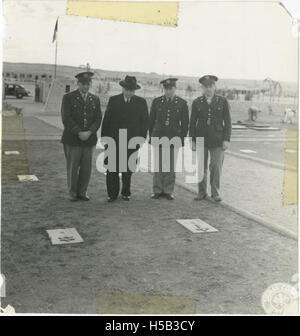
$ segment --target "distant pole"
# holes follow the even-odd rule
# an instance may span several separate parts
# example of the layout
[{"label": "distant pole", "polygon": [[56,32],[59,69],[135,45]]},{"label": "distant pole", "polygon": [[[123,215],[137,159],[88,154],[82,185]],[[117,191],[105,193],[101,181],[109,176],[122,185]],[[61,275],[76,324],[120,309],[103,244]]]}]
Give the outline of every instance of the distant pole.
[{"label": "distant pole", "polygon": [[57,67],[57,48],[58,42],[56,37],[55,55],[55,62],[54,75],[54,79],[56,79]]},{"label": "distant pole", "polygon": [[53,38],[52,42],[56,41],[54,42],[56,43],[55,47],[55,55],[54,72],[54,79],[56,79],[57,69],[57,58],[58,42],[58,16],[57,18],[54,30]]}]

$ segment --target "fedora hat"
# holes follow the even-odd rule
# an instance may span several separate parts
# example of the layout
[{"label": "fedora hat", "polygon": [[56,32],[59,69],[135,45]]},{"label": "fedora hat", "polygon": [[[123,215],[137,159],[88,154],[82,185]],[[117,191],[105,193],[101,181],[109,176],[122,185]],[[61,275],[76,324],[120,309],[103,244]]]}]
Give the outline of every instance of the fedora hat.
[{"label": "fedora hat", "polygon": [[122,80],[119,82],[120,86],[124,87],[125,89],[132,90],[140,89],[141,88],[137,83],[136,77],[127,75],[124,80]]}]

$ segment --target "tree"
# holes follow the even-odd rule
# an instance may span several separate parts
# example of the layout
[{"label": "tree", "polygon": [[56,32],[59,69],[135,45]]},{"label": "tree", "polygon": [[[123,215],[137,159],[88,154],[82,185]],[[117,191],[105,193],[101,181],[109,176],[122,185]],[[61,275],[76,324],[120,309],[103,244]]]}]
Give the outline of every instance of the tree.
[{"label": "tree", "polygon": [[191,85],[189,84],[188,84],[185,90],[186,94],[186,96],[191,97],[192,97],[193,91],[193,89]]},{"label": "tree", "polygon": [[245,101],[251,101],[253,97],[253,92],[249,91],[247,91],[245,97]]},{"label": "tree", "polygon": [[101,94],[102,90],[102,87],[100,82],[97,88],[98,94]]},{"label": "tree", "polygon": [[270,99],[270,103],[274,102],[276,95],[279,101],[282,91],[282,87],[280,83],[280,82],[275,81],[270,78],[266,78],[263,82],[267,84],[268,88],[266,91],[269,92]]},{"label": "tree", "polygon": [[280,83],[278,82],[275,83],[274,93],[277,97],[279,103],[280,100],[280,97],[282,93],[282,87]]},{"label": "tree", "polygon": [[105,93],[108,93],[110,90],[110,82],[107,82],[107,85]]}]

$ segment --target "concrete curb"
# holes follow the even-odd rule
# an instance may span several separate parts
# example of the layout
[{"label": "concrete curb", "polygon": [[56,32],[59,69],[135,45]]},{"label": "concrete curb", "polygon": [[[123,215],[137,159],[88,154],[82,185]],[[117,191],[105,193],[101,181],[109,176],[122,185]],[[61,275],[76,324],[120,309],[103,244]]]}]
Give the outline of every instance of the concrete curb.
[{"label": "concrete curb", "polygon": [[294,171],[298,171],[297,170],[296,168],[291,166],[278,163],[272,161],[266,160],[259,158],[252,157],[242,154],[229,151],[227,149],[226,154],[240,158],[247,160],[248,160],[263,164],[276,168],[284,170],[285,169]]},{"label": "concrete curb", "polygon": [[[217,203],[218,206],[223,206],[223,207],[232,211],[244,217],[268,228],[280,234],[281,235],[286,237],[297,241],[299,239],[298,238],[297,234],[276,224],[271,223],[264,220],[258,216],[255,215],[243,209],[236,207],[230,205],[223,201],[219,203]],[[176,180],[176,185],[196,195],[197,195],[197,192],[191,187],[181,182],[177,181]],[[207,201],[216,203],[211,199],[209,198],[208,197]]]}]

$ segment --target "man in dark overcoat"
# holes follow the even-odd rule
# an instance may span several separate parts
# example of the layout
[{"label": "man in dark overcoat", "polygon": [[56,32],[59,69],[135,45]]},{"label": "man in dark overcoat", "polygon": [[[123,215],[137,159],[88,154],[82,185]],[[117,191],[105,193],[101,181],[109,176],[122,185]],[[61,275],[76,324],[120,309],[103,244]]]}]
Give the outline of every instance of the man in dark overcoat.
[{"label": "man in dark overcoat", "polygon": [[[106,174],[106,182],[109,203],[115,201],[118,197],[120,190],[119,172],[122,174],[122,186],[121,191],[122,199],[126,201],[130,201],[131,191],[131,177],[136,167],[129,167],[128,161],[132,155],[137,155],[138,150],[142,144],[146,139],[149,126],[149,119],[147,103],[144,98],[135,95],[135,91],[140,88],[134,76],[126,76],[125,79],[118,82],[122,88],[122,93],[114,96],[110,97],[104,117],[101,132],[101,137],[110,137],[115,141],[116,147],[115,153],[109,150],[109,145],[106,143],[106,149],[108,149],[108,156],[105,163],[109,164],[109,160],[113,160],[115,164],[113,169],[108,168]],[[139,137],[143,139],[140,143],[132,148],[124,147],[124,142],[129,143],[134,137]],[[127,139],[122,138],[120,131],[126,131],[127,135]]]}]

